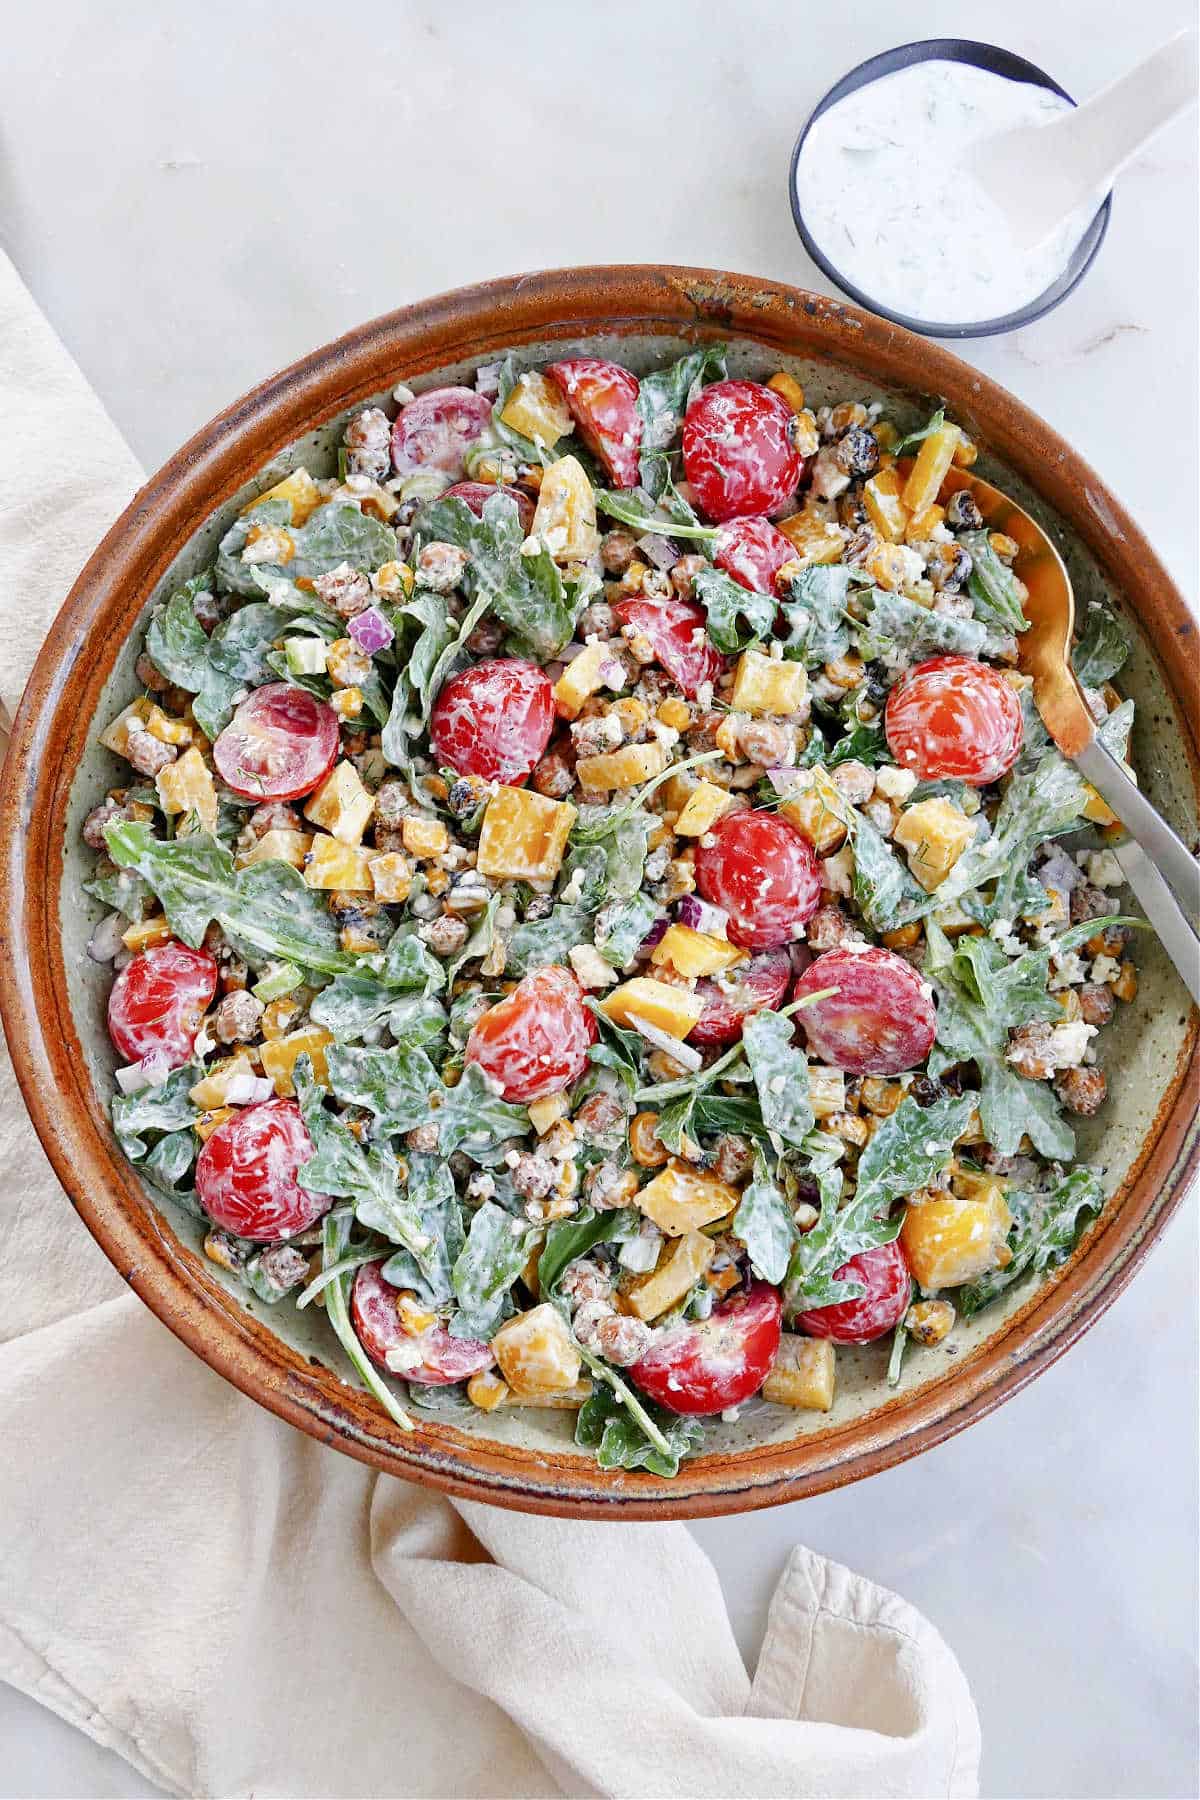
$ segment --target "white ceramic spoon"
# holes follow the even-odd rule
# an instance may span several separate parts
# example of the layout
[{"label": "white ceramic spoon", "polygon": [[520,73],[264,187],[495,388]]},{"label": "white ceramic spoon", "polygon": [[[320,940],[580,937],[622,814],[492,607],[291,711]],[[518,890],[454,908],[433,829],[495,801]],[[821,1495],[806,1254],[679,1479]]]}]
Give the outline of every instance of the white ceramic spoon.
[{"label": "white ceramic spoon", "polygon": [[1071,216],[1090,202],[1098,206],[1119,173],[1158,130],[1197,99],[1197,32],[1185,31],[1162,46],[1138,66],[1090,100],[1046,125],[1016,128],[981,141],[969,155],[970,169],[993,201],[1007,214],[1016,241],[1031,250]]}]

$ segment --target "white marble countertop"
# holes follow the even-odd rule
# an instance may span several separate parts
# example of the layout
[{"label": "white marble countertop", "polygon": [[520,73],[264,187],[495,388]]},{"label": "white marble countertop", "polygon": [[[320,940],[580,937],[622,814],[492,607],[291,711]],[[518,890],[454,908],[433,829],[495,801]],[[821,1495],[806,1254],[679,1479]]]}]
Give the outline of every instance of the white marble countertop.
[{"label": "white marble countertop", "polygon": [[[1087,95],[1195,17],[1187,0],[1148,0],[1103,15],[1083,0],[1012,0],[1004,14],[932,0],[915,16],[875,0],[836,10],[748,0],[736,7],[674,0],[609,0],[603,7],[532,0],[509,10],[365,0],[342,12],[304,0],[281,9],[224,0],[189,9],[128,0],[119,8],[62,0],[6,13],[0,73],[0,237],[144,463],[152,467],[233,396],[293,357],[395,304],[498,273],[583,262],[692,262],[822,286],[793,233],[786,196],[787,157],[806,110],[853,63],[910,35],[1003,30],[1005,42]],[[1196,1207],[1176,1219],[1142,1274],[1086,1339],[1022,1395],[959,1438],[887,1475],[814,1501],[696,1527],[718,1568],[746,1656],[756,1655],[768,1596],[788,1549],[797,1538],[900,1590],[941,1627],[972,1680],[984,1729],[983,1789],[988,1796],[1185,1796],[1196,1791]],[[1085,286],[1048,319],[1007,339],[967,344],[960,353],[1021,396],[1083,451],[1141,521],[1187,593],[1196,593],[1196,163],[1194,117],[1167,131],[1122,180],[1106,245]],[[117,1761],[9,1689],[0,1689],[0,1797],[153,1793]]]}]

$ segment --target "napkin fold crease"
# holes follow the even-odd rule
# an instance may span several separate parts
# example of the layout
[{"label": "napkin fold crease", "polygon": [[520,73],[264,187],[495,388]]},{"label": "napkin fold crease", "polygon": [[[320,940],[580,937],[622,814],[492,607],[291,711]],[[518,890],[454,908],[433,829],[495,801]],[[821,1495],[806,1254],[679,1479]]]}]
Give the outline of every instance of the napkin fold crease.
[{"label": "napkin fold crease", "polygon": [[[974,1795],[978,1784],[979,1726],[962,1670],[932,1626],[897,1596],[800,1546],[791,1555],[772,1602],[765,1641],[752,1682],[740,1658],[714,1569],[684,1526],[549,1520],[454,1499],[378,1474],[308,1438],[244,1398],[178,1343],[119,1281],[63,1196],[26,1118],[6,1056],[0,1056],[0,1539],[0,1674],[175,1795],[406,1796],[810,1796]],[[116,428],[0,251],[0,703],[14,707],[41,638],[84,560],[142,478]]]}]

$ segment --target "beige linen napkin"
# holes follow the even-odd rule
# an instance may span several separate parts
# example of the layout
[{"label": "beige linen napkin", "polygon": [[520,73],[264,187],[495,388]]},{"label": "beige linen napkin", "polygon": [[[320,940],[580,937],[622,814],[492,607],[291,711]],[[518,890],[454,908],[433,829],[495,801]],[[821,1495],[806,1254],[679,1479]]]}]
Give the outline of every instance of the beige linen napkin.
[{"label": "beige linen napkin", "polygon": [[[176,1795],[500,1796],[611,1795],[856,1796],[974,1794],[979,1750],[977,1718],[960,1668],[933,1628],[902,1599],[798,1547],[775,1594],[756,1677],[746,1677],[712,1567],[683,1526],[558,1522],[457,1501],[375,1474],[291,1429],[237,1393],[182,1347],[122,1285],[73,1215],[37,1145],[6,1065],[0,1081],[0,1673]],[[44,629],[94,542],[131,495],[139,474],[117,431],[0,254],[0,693],[12,702]]]}]

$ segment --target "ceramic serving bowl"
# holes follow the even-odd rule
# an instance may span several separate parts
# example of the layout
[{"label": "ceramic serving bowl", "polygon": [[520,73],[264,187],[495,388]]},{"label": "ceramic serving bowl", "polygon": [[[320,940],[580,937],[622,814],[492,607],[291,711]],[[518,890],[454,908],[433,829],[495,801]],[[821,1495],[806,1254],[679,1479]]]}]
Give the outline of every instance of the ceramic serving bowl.
[{"label": "ceramic serving bowl", "polygon": [[684,1465],[677,1480],[602,1471],[572,1444],[570,1415],[522,1412],[421,1414],[407,1436],[353,1383],[319,1308],[267,1307],[235,1287],[202,1255],[197,1224],[144,1189],[115,1146],[106,1115],[113,1061],[103,1021],[109,971],[90,964],[84,951],[98,909],[80,891],[90,858],[79,840],[80,821],[119,773],[95,733],[135,693],[134,654],[150,605],[209,559],[216,539],[248,496],[301,460],[328,469],[348,411],[384,397],[399,380],[419,388],[452,381],[511,346],[536,359],[580,351],[616,356],[639,370],[670,359],[696,341],[726,340],[734,370],[764,378],[779,367],[795,373],[814,400],[884,397],[905,427],[941,402],[981,445],[980,473],[1014,493],[1059,543],[1081,598],[1101,593],[1120,606],[1137,642],[1124,682],[1139,704],[1134,754],[1142,783],[1187,839],[1194,841],[1197,801],[1196,627],[1145,538],[1092,471],[1039,418],[945,351],[853,307],[766,281],[688,268],[615,267],[533,274],[452,293],[379,319],[261,384],[198,434],[141,491],[89,561],[50,632],[16,721],[0,817],[0,1001],[19,1078],[36,1128],[73,1205],[122,1275],[176,1335],[245,1393],[314,1436],[381,1469],[464,1495],[540,1512],[614,1518],[688,1517],[756,1508],[854,1481],[924,1449],[982,1416],[1059,1356],[1121,1291],[1178,1204],[1197,1156],[1196,1099],[1186,1078],[1197,1027],[1180,984],[1152,941],[1138,951],[1142,990],[1106,1039],[1111,1098],[1098,1120],[1083,1122],[1081,1152],[1105,1165],[1111,1199],[1067,1266],[1052,1281],[1015,1290],[940,1347],[909,1357],[898,1389],[883,1386],[884,1350],[839,1351],[839,1399],[828,1418],[752,1402],[737,1423],[713,1425],[706,1454]]}]

